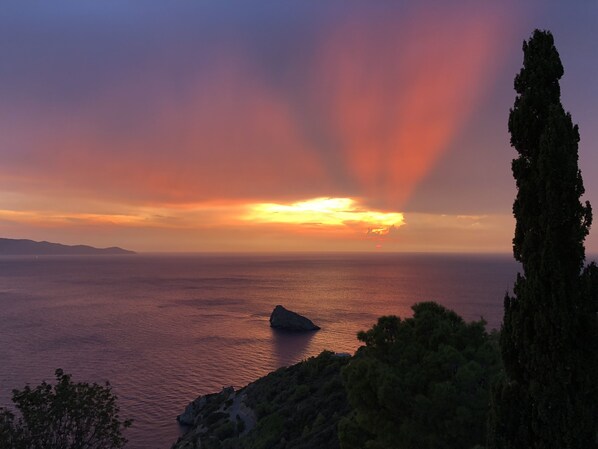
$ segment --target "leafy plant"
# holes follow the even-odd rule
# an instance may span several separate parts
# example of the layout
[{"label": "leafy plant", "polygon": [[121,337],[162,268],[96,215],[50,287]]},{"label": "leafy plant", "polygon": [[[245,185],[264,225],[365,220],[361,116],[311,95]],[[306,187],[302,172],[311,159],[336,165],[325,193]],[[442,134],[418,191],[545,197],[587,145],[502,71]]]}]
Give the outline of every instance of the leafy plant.
[{"label": "leafy plant", "polygon": [[16,416],[8,410],[0,408],[0,447],[14,449],[121,449],[127,441],[122,434],[123,430],[132,424],[131,420],[121,421],[116,397],[112,392],[109,382],[104,385],[72,382],[70,375],[64,373],[60,368],[55,373],[56,381],[54,385],[44,382],[34,388],[27,386],[22,390],[14,390],[12,399],[20,416]]}]

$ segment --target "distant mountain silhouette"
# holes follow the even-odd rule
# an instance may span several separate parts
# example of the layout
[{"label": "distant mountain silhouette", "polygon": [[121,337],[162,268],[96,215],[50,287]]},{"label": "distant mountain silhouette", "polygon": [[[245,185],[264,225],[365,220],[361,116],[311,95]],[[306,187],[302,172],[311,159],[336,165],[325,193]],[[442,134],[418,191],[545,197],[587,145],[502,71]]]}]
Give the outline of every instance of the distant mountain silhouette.
[{"label": "distant mountain silhouette", "polygon": [[72,246],[49,242],[45,241],[39,242],[23,239],[12,239],[0,238],[0,255],[120,255],[135,254],[135,252],[126,250],[118,247],[102,248],[96,248],[85,245],[78,245]]}]

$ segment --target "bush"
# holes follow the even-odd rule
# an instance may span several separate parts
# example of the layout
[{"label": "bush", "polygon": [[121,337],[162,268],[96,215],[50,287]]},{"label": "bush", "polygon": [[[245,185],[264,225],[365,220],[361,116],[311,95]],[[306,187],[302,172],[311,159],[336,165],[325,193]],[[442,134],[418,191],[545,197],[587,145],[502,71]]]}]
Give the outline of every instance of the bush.
[{"label": "bush", "polygon": [[22,390],[14,390],[12,399],[20,416],[18,417],[6,409],[0,408],[0,447],[15,449],[121,449],[127,441],[121,432],[133,422],[129,420],[120,421],[119,408],[116,402],[117,398],[112,392],[109,383],[103,385],[71,382],[71,376],[59,369],[55,371],[56,384],[52,385],[44,382],[33,389],[27,386]]}]

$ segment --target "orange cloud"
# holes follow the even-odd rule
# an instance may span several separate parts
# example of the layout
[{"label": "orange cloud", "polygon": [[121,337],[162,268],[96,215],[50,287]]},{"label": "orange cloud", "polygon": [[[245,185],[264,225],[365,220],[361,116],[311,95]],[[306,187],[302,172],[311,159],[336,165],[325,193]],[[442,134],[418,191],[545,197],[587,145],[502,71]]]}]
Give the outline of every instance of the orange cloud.
[{"label": "orange cloud", "polygon": [[381,237],[388,235],[391,229],[393,230],[405,224],[403,213],[393,212],[386,212],[367,209],[353,198],[315,198],[289,204],[269,203],[249,204],[247,213],[241,217],[243,220],[256,223],[277,224],[296,229],[321,232],[349,233],[355,238],[363,238],[372,236]]},{"label": "orange cloud", "polygon": [[72,244],[83,243],[105,246],[119,245],[137,250],[188,251],[358,251],[375,249],[378,244],[381,250],[398,251],[508,251],[514,223],[512,215],[472,215],[404,214],[371,210],[357,200],[346,198],[321,198],[293,203],[222,203],[214,202],[179,205],[175,207],[137,207],[126,211],[116,208],[112,213],[107,209],[101,213],[86,212],[83,204],[68,211],[45,209],[15,210],[0,210],[0,228],[4,237],[57,241]]},{"label": "orange cloud", "polygon": [[299,133],[290,107],[257,78],[244,75],[248,72],[241,62],[222,61],[205,79],[190,87],[185,98],[174,103],[171,90],[163,88],[154,91],[151,101],[152,111],[139,112],[144,123],[140,130],[133,126],[112,130],[111,117],[121,102],[134,102],[153,86],[118,86],[100,94],[98,103],[83,106],[83,110],[71,115],[58,115],[47,119],[45,125],[35,130],[12,130],[28,140],[23,160],[10,178],[4,178],[2,186],[38,192],[43,189],[61,196],[71,194],[145,204],[173,204],[210,199],[257,198],[268,192],[279,192],[284,197],[295,185],[304,184],[306,178],[325,189],[329,184],[318,160]]}]

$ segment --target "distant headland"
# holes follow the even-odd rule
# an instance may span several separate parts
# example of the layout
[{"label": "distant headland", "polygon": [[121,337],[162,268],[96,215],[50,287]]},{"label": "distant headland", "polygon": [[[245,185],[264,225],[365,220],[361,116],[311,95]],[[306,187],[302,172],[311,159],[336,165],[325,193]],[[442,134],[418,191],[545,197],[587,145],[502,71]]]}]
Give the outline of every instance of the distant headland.
[{"label": "distant headland", "polygon": [[0,238],[0,256],[11,255],[127,255],[136,254],[135,252],[123,249],[119,247],[97,248],[85,245],[76,245],[72,246],[44,241],[40,242],[24,239],[12,239]]}]

